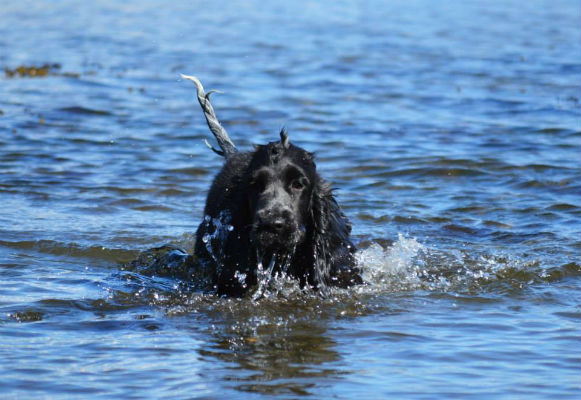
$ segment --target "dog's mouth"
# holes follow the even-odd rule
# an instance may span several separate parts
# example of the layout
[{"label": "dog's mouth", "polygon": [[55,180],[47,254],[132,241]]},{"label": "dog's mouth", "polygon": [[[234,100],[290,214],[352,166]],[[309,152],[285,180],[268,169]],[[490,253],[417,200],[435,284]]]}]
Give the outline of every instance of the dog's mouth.
[{"label": "dog's mouth", "polygon": [[255,225],[252,231],[251,240],[259,252],[264,255],[277,253],[278,254],[289,254],[303,238],[305,234],[305,227],[300,227],[295,224],[281,228],[262,224],[264,225]]}]

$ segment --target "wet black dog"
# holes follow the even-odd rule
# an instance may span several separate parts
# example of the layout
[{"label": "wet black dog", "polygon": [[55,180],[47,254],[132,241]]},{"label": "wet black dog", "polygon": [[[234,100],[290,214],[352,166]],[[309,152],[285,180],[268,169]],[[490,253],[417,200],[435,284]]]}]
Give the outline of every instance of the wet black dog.
[{"label": "wet black dog", "polygon": [[204,219],[198,228],[195,254],[200,262],[207,268],[218,294],[240,296],[258,284],[263,284],[277,273],[284,273],[298,279],[302,287],[308,286],[320,290],[329,285],[344,287],[361,282],[354,258],[355,247],[349,238],[351,227],[336,201],[329,185],[318,175],[312,154],[292,144],[284,130],[280,134],[280,140],[256,147],[253,152],[238,152],[225,131],[219,123],[201,84],[195,77],[182,76],[195,82],[198,89],[198,98],[203,109],[209,126],[216,137],[222,150],[212,149],[226,158],[226,162],[214,180],[207,197]]}]

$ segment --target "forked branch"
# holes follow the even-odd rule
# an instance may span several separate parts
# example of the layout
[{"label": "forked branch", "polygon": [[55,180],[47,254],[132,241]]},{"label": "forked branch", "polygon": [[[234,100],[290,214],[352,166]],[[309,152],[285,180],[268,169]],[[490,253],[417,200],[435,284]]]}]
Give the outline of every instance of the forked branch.
[{"label": "forked branch", "polygon": [[210,95],[216,91],[210,91],[206,93],[200,81],[195,77],[181,74],[182,79],[193,81],[196,86],[198,100],[203,110],[208,126],[215,137],[222,151],[216,149],[209,144],[207,140],[205,142],[208,147],[218,154],[226,158],[237,152],[236,148],[225,129],[221,125],[217,118],[210,101]]}]

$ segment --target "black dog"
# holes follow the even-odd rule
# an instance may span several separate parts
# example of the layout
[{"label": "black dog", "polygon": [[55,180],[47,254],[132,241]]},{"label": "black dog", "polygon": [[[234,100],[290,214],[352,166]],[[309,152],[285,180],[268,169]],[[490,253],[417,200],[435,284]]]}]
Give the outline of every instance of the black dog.
[{"label": "black dog", "polygon": [[290,143],[287,133],[283,130],[278,141],[255,147],[253,152],[237,152],[236,148],[218,121],[209,100],[200,82],[195,77],[181,76],[196,83],[198,99],[204,111],[206,119],[222,150],[211,149],[226,158],[226,162],[214,180],[207,197],[204,219],[197,230],[195,253],[199,262],[207,268],[218,294],[240,296],[259,283],[257,295],[261,296],[260,289],[277,273],[285,273],[298,279],[302,287],[309,286],[320,291],[328,285],[344,287],[362,282],[354,258],[355,247],[349,238],[351,226],[336,201],[329,185],[318,175],[312,154]]}]

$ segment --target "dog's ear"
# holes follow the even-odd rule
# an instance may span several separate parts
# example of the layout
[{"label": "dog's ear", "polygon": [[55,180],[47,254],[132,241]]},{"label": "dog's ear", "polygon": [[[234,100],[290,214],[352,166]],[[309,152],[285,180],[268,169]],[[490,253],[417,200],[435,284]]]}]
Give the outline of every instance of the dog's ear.
[{"label": "dog's ear", "polygon": [[352,245],[349,236],[351,230],[351,226],[334,197],[332,189],[329,184],[319,177],[318,178],[312,196],[310,218],[313,225],[313,233],[314,277],[318,285],[325,286],[329,284],[332,265],[347,253]]}]

